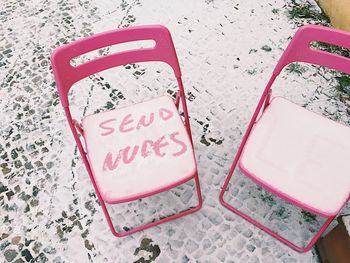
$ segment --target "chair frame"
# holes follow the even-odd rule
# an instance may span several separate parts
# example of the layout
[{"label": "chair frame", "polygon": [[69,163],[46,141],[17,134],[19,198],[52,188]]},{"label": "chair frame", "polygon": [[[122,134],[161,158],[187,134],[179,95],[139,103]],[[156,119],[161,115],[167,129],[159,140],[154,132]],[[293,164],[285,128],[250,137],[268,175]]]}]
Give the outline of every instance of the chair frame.
[{"label": "chair frame", "polygon": [[[193,150],[193,143],[185,95],[180,68],[175,49],[169,30],[165,27],[160,25],[151,25],[147,26],[138,26],[114,30],[87,37],[62,46],[54,50],[51,57],[53,71],[61,101],[70,127],[88,173],[108,224],[111,231],[116,237],[123,237],[159,224],[167,222],[197,211],[202,207],[202,198],[197,168],[197,163],[195,173],[190,178],[155,191],[142,194],[117,202],[112,202],[111,204],[123,203],[154,195],[169,190],[190,180],[194,179],[198,200],[198,205],[187,210],[138,226],[126,231],[118,232],[116,231],[104,200],[101,195],[95,181],[93,173],[85,151],[79,136],[80,134],[84,139],[84,132],[80,124],[72,118],[69,106],[68,93],[73,84],[89,76],[110,68],[132,63],[157,61],[166,63],[172,68],[176,78],[179,90],[176,95],[175,104],[178,110],[181,102],[186,130],[189,136],[192,148]],[[70,64],[71,60],[86,53],[106,47],[127,42],[141,41],[144,40],[155,40],[155,47],[139,49],[132,49],[103,56],[76,66]]]},{"label": "chair frame", "polygon": [[[288,240],[236,208],[224,200],[224,195],[227,189],[236,167],[240,159],[242,152],[257,119],[264,111],[270,103],[273,83],[284,67],[293,62],[303,62],[323,66],[340,71],[344,73],[350,74],[350,59],[339,55],[316,49],[310,48],[310,43],[316,41],[339,46],[350,49],[350,34],[342,31],[314,25],[307,25],[300,28],[296,33],[278,62],[264,90],[249,124],[233,162],[228,175],[225,181],[219,196],[220,201],[224,207],[237,214],[293,249],[299,252],[306,252],[311,249],[317,240],[327,228],[337,214],[328,214],[308,206],[280,192],[273,189],[242,169],[242,172],[256,183],[277,196],[292,204],[305,210],[325,218],[326,220],[319,230],[305,247],[301,247],[294,244]],[[350,200],[350,194],[343,206]]]}]

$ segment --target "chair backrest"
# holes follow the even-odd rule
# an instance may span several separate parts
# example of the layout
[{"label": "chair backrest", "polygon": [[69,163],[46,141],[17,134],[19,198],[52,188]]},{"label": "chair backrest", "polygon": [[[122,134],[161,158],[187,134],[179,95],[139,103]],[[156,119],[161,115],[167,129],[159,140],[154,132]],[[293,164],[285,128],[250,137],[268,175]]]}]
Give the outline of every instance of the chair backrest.
[{"label": "chair backrest", "polygon": [[[177,78],[181,78],[181,73],[176,53],[169,30],[163,26],[157,25],[139,26],[113,30],[84,38],[58,48],[52,53],[51,60],[56,83],[63,107],[69,107],[68,92],[73,84],[80,80],[98,72],[114,67],[131,63],[154,61],[165,62],[171,66]],[[79,56],[92,51],[113,45],[127,42],[138,41],[143,40],[155,40],[155,46],[150,48],[128,50],[99,57],[95,59],[76,66],[71,66],[71,60]]]},{"label": "chair backrest", "polygon": [[285,66],[293,62],[304,62],[324,66],[350,74],[350,59],[336,54],[312,48],[310,44],[314,41],[326,43],[350,49],[350,33],[321,26],[311,25],[307,25],[302,27],[298,30],[279,60],[262,94],[254,112],[240,146],[234,162],[231,169],[233,169],[237,163],[240,155],[252,129],[256,120],[261,112],[262,113],[261,109],[266,109],[270,99],[272,86],[277,77]]},{"label": "chair backrest", "polygon": [[293,62],[303,62],[320,65],[346,73],[350,75],[350,58],[320,50],[310,47],[310,44],[315,41],[338,46],[350,49],[350,33],[326,27],[314,25],[307,25],[302,27],[298,30],[283,54],[275,68],[274,73],[277,76],[285,66]]}]

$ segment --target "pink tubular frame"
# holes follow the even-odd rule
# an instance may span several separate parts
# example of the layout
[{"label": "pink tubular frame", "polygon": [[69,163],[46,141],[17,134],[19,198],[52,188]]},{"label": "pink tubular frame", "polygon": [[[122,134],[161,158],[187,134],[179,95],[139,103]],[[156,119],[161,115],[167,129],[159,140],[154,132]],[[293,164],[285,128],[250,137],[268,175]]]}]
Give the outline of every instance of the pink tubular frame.
[{"label": "pink tubular frame", "polygon": [[[79,124],[72,118],[69,106],[68,93],[72,85],[78,81],[91,75],[110,68],[131,63],[157,61],[164,62],[171,66],[176,77],[179,89],[177,93],[176,106],[181,102],[184,116],[184,123],[193,148],[193,143],[184,89],[181,77],[181,72],[176,53],[169,30],[163,26],[158,25],[138,26],[115,30],[84,38],[58,48],[54,51],[51,57],[51,61],[58,91],[69,124],[86,168],[111,231],[115,236],[120,237],[132,234],[145,229],[183,216],[198,211],[202,206],[202,198],[197,168],[192,177],[155,191],[144,193],[122,201],[126,202],[135,200],[160,193],[169,190],[194,178],[198,200],[198,205],[188,210],[131,229],[127,231],[121,232],[116,231],[106,206],[105,200],[103,200],[96,183],[87,156],[80,139],[79,134],[84,138],[84,132]],[[75,67],[69,63],[72,59],[88,52],[116,44],[141,40],[154,40],[156,44],[152,48],[137,49],[120,52],[97,58]]]},{"label": "pink tubular frame", "polygon": [[[228,175],[225,181],[219,197],[220,201],[226,208],[242,217],[285,244],[297,251],[301,252],[305,252],[311,249],[317,240],[327,228],[337,214],[329,214],[308,206],[276,189],[271,188],[268,184],[260,180],[242,167],[242,172],[249,177],[255,182],[274,194],[288,202],[307,211],[321,216],[326,218],[325,222],[316,234],[305,247],[301,247],[294,244],[249,216],[245,214],[224,200],[224,195],[227,189],[236,167],[238,163],[248,138],[261,110],[264,111],[270,102],[272,84],[285,66],[293,62],[304,62],[328,67],[345,73],[350,74],[350,59],[342,56],[310,48],[310,43],[314,41],[322,42],[343,47],[350,49],[350,34],[342,31],[319,26],[309,25],[302,27],[297,31],[275,68],[269,81],[266,86],[260,99],[235,157]],[[350,195],[343,205],[349,200]]]}]

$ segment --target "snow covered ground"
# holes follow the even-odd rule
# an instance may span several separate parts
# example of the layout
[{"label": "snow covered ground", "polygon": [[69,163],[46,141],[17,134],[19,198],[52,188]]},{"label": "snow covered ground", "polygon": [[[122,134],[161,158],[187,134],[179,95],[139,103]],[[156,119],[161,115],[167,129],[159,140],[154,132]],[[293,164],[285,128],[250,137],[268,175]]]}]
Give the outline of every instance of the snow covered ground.
[{"label": "snow covered ground", "polygon": [[[0,2],[0,124],[0,262],[250,262],[318,262],[315,250],[303,254],[297,253],[220,205],[218,196],[256,103],[277,61],[297,27],[306,23],[328,24],[314,2],[287,0],[242,1],[232,0],[159,1],[143,0],[85,0],[30,0],[10,0]],[[110,232],[74,142],[58,98],[49,61],[50,53],[56,47],[84,36],[116,28],[143,24],[163,24],[171,30],[183,73],[183,80],[187,93],[196,155],[204,200],[203,208],[196,213],[124,238],[115,238]],[[159,94],[173,94],[176,87],[171,70],[163,64],[143,63],[109,70],[78,83],[71,94],[71,104],[76,118],[99,111],[144,100]],[[287,68],[275,83],[275,94],[286,96],[299,104],[335,120],[349,124],[349,79],[322,68],[297,63]],[[238,179],[233,181],[227,195],[231,202],[299,244],[305,244],[324,220],[295,208],[269,194],[238,173]],[[188,208],[196,202],[192,182],[171,191],[140,201],[109,207],[118,229],[129,228],[150,220]],[[101,52],[106,54],[112,51],[108,48]],[[342,212],[350,213],[349,205]]]}]

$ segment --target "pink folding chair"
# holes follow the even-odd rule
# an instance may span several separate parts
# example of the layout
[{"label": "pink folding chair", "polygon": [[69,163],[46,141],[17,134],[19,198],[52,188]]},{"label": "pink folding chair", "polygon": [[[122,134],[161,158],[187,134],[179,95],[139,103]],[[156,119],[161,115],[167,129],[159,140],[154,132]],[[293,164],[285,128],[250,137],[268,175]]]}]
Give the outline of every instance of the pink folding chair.
[{"label": "pink folding chair", "polygon": [[[57,87],[66,116],[81,155],[101,205],[111,231],[117,237],[125,236],[194,212],[200,209],[202,205],[202,200],[199,181],[194,153],[184,89],[179,64],[170,33],[167,28],[159,25],[141,26],[119,29],[84,38],[58,48],[53,52],[51,60]],[[131,63],[151,61],[164,62],[171,66],[176,77],[179,89],[175,101],[167,96],[161,96],[144,102],[121,108],[88,116],[84,118],[81,125],[72,118],[69,106],[68,93],[72,85],[82,79],[106,69]],[[194,178],[198,199],[198,205],[190,209],[132,229],[124,232],[116,232],[105,203],[114,204],[131,201],[157,194],[182,184]],[[136,49],[106,55],[77,66],[71,66],[71,60],[85,53],[105,47],[121,43],[142,40],[154,40],[155,46],[150,48]],[[182,106],[184,120],[180,117],[179,110],[180,101]],[[80,139],[79,134],[84,139],[85,151]]]},{"label": "pink folding chair", "polygon": [[[290,63],[298,61],[324,66],[350,74],[350,59],[342,56],[311,48],[309,43],[316,41],[350,48],[350,34],[341,31],[319,26],[308,25],[299,29],[280,59],[262,95],[247,129],[220,194],[220,201],[225,207],[234,212],[292,248],[300,252],[307,252],[314,244],[348,200],[350,196],[350,174],[348,165],[350,152],[350,127],[340,124],[309,111],[281,97],[271,98],[271,87],[274,81],[284,67]],[[224,195],[227,189],[237,163],[244,174],[269,191],[290,203],[312,213],[325,217],[326,221],[306,247],[299,247],[236,208],[224,200]]]}]

